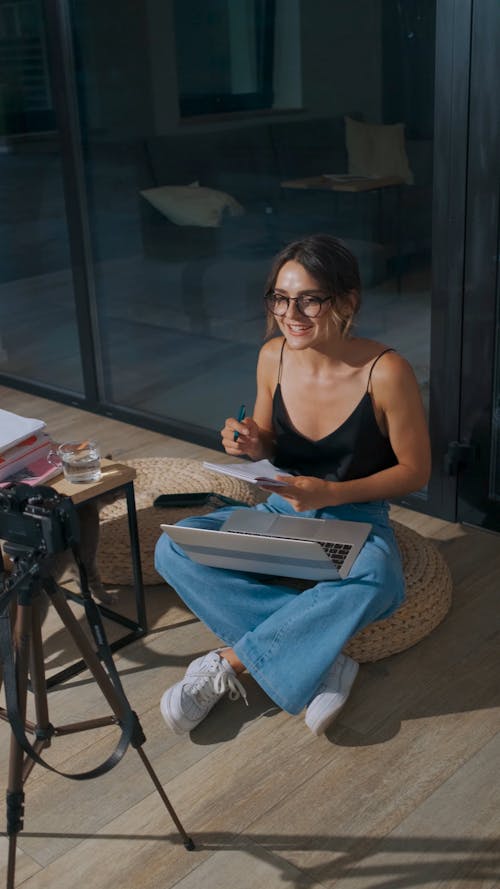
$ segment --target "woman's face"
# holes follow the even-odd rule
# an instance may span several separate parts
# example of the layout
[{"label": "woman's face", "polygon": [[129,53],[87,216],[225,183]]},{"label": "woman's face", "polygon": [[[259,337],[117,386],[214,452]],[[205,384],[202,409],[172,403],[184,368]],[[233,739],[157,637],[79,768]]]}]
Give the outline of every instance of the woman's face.
[{"label": "woman's face", "polygon": [[322,304],[318,315],[312,318],[306,316],[299,311],[296,301],[298,297],[316,297],[323,299],[328,295],[321,287],[317,280],[311,276],[301,264],[295,261],[288,261],[281,268],[276,279],[274,290],[276,296],[289,297],[289,304],[285,315],[276,318],[277,323],[289,346],[296,349],[318,346],[336,332],[330,310],[331,304],[328,299]]}]

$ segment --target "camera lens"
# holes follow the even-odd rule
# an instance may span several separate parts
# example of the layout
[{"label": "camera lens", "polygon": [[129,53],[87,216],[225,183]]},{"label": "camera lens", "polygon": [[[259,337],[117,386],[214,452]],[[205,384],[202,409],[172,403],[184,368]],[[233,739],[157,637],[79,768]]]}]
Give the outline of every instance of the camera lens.
[{"label": "camera lens", "polygon": [[12,505],[12,499],[8,492],[0,492],[0,510],[7,512],[11,511]]}]

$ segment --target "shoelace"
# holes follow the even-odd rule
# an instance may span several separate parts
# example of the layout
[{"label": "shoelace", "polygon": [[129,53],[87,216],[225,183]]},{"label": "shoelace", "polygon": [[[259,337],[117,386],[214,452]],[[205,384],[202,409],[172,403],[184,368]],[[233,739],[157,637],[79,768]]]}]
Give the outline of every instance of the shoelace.
[{"label": "shoelace", "polygon": [[234,674],[227,672],[221,668],[212,673],[192,673],[189,678],[196,680],[191,684],[191,692],[200,705],[210,704],[214,697],[218,697],[228,691],[230,700],[236,700],[241,696],[248,707],[247,694],[244,687]]}]

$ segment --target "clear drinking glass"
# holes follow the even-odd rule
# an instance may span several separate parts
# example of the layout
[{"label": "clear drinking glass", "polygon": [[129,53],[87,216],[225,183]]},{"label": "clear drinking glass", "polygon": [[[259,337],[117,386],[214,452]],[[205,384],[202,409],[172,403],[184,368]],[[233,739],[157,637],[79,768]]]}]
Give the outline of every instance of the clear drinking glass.
[{"label": "clear drinking glass", "polygon": [[61,443],[56,450],[51,452],[48,458],[51,463],[61,462],[64,475],[67,480],[73,483],[87,483],[99,480],[101,476],[101,470],[100,451],[97,442],[93,440],[73,441]]}]

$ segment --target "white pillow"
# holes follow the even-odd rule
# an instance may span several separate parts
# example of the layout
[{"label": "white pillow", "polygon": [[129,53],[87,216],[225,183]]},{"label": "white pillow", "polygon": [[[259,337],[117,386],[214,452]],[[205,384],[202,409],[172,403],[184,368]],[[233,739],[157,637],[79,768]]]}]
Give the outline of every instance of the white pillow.
[{"label": "white pillow", "polygon": [[163,186],[144,190],[139,193],[154,207],[162,213],[172,222],[180,226],[217,227],[221,225],[225,214],[232,216],[242,215],[245,211],[241,204],[229,194],[206,187],[199,187],[196,183],[186,186]]},{"label": "white pillow", "polygon": [[346,131],[346,145],[348,156],[348,173],[354,175],[376,177],[398,177],[408,184],[413,184],[414,180],[413,174],[410,168],[405,146],[404,124],[400,123],[391,125],[367,124],[345,117]]}]

